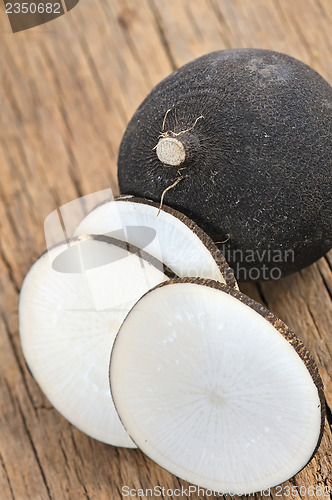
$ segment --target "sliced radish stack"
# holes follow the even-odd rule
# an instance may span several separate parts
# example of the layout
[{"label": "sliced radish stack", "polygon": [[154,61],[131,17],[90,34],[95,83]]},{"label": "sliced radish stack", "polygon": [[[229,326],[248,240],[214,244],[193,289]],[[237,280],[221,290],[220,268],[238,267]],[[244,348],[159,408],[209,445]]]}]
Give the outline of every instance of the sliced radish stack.
[{"label": "sliced radish stack", "polygon": [[192,275],[212,278],[237,287],[233,273],[221,253],[207,235],[186,217],[173,210],[164,208],[158,216],[158,208],[155,204],[127,197],[100,205],[85,218],[77,229],[75,238],[68,243],[56,246],[36,262],[25,279],[20,298],[20,332],[24,354],[32,373],[51,402],[68,420],[88,435],[110,444],[121,446],[135,446],[122,427],[109,394],[108,374],[109,356],[116,333],[129,310],[141,296],[156,285],[172,277]]},{"label": "sliced radish stack", "polygon": [[129,252],[125,245],[115,240],[99,241],[90,237],[81,238],[56,246],[43,255],[32,267],[25,279],[20,296],[19,313],[20,336],[24,355],[31,372],[50,401],[58,411],[74,425],[87,434],[103,442],[120,446],[135,447],[122,426],[111,399],[108,378],[109,358],[114,338],[124,318],[134,303],[153,286],[168,279],[170,272],[162,264],[140,252],[135,252],[133,245]]},{"label": "sliced radish stack", "polygon": [[181,213],[166,206],[160,209],[158,204],[151,201],[130,196],[123,196],[114,200],[101,204],[93,210],[85,217],[76,230],[75,235],[92,234],[107,234],[143,249],[148,253],[167,265],[179,276],[199,277],[213,279],[237,288],[236,281],[233,272],[228,265],[223,255],[208,235],[201,230],[197,225]]},{"label": "sliced radish stack", "polygon": [[318,447],[322,435],[324,416],[324,399],[322,383],[316,366],[308,351],[284,323],[263,307],[233,288],[210,280],[188,279],[175,279],[163,283],[143,296],[131,310],[119,330],[112,351],[110,367],[110,382],[113,399],[123,425],[137,446],[159,465],[186,481],[214,491],[241,495],[257,492],[279,484],[290,478],[306,465]]}]

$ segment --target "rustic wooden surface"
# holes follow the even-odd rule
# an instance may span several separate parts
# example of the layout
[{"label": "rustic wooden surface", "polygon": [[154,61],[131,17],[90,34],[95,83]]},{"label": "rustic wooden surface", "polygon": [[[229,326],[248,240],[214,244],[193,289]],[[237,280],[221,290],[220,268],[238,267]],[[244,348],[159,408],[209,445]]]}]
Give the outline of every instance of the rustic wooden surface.
[{"label": "rustic wooden surface", "polygon": [[[332,83],[332,4],[331,0],[146,0],[82,0],[71,12],[48,24],[13,35],[1,2],[0,13],[0,117],[1,121],[0,176],[0,343],[1,364],[0,407],[0,499],[120,499],[123,484],[136,489],[154,487],[176,488],[187,484],[156,466],[139,451],[113,448],[88,438],[66,422],[50,405],[25,367],[19,340],[17,322],[17,301],[22,281],[30,266],[44,249],[43,220],[54,208],[82,195],[110,187],[117,193],[116,158],[122,133],[133,112],[152,86],[178,66],[209,51],[233,47],[260,47],[285,52],[309,64]],[[264,303],[294,329],[314,355],[326,388],[328,418],[322,443],[316,456],[308,466],[286,485],[302,487],[301,494],[293,498],[321,498],[305,488],[318,485],[331,487],[332,397],[331,364],[331,331],[332,253],[303,271],[278,282],[265,283],[260,286],[244,285],[242,289],[256,299]],[[269,498],[287,498],[287,493],[274,488]],[[209,498],[192,494],[190,498]],[[166,493],[163,498],[174,498]]]}]

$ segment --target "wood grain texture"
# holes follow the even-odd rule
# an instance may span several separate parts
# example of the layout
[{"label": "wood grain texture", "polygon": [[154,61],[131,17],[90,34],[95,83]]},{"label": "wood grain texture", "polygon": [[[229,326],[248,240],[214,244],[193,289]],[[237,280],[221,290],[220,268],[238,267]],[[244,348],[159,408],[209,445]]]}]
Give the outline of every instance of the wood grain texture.
[{"label": "wood grain texture", "polygon": [[[259,47],[284,52],[309,64],[332,83],[332,4],[330,0],[142,0],[138,2],[131,0],[82,0],[72,11],[50,23],[13,35],[2,3],[0,10],[0,121],[0,352],[1,356],[0,391],[0,500],[122,499],[121,489],[125,484],[134,489],[154,487],[177,488],[188,485],[155,465],[139,451],[111,447],[88,438],[66,422],[47,401],[25,366],[18,335],[17,316],[18,294],[25,275],[34,261],[45,248],[43,222],[46,216],[57,207],[82,195],[110,187],[117,194],[116,161],[119,144],[127,122],[150,89],[175,68],[209,51],[234,47]],[[319,366],[326,391],[329,417],[319,451],[309,465],[285,485],[303,487],[293,498],[325,498],[305,491],[310,485],[331,487],[332,403],[331,342],[332,320],[332,253],[315,264],[278,282],[241,286],[243,291],[266,305],[292,328],[311,351]],[[275,499],[288,497],[275,488],[266,497]],[[206,495],[192,494],[189,498],[204,499]],[[166,493],[161,498],[177,498]]]}]

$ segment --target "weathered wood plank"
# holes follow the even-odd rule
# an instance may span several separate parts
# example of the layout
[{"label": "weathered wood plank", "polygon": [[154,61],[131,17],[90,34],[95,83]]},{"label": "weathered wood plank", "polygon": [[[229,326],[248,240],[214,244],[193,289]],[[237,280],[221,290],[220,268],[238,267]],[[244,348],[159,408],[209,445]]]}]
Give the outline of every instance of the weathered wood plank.
[{"label": "weathered wood plank", "polygon": [[[209,51],[233,47],[261,47],[285,52],[311,65],[328,80],[332,81],[331,51],[332,3],[328,0],[194,0],[142,0],[139,4],[133,0],[85,0],[66,15],[48,24],[13,35],[1,2],[0,13],[0,307],[0,348],[2,368],[0,386],[0,499],[120,499],[122,486],[147,489],[157,485],[170,489],[189,486],[154,464],[139,451],[113,448],[88,438],[65,421],[48,402],[30,375],[25,365],[18,337],[17,302],[22,281],[31,264],[44,249],[43,220],[55,208],[82,195],[110,187],[117,194],[116,159],[121,136],[131,115],[153,85],[177,67]],[[331,342],[332,252],[314,265],[281,281],[254,285],[244,284],[242,290],[266,305],[289,324],[310,349],[320,368],[326,391],[329,419],[319,451],[310,464],[292,480],[283,486],[303,486],[303,492],[293,498],[314,498],[308,492],[308,486],[331,486],[332,403]],[[268,498],[281,499],[280,490],[274,488]],[[193,493],[190,498],[207,498]],[[176,498],[166,494],[163,498]]]}]

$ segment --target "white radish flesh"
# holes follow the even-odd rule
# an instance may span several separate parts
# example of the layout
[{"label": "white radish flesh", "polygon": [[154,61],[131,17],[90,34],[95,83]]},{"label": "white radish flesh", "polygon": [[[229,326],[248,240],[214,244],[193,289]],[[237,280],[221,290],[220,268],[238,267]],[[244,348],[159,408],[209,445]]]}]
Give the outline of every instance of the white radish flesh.
[{"label": "white radish flesh", "polygon": [[159,207],[152,202],[136,198],[124,197],[104,203],[93,210],[85,217],[76,230],[75,235],[92,234],[108,234],[141,248],[162,262],[170,268],[179,276],[184,277],[189,276],[213,279],[237,288],[236,280],[232,271],[227,264],[223,256],[211,239],[195,224],[189,219],[175,210],[165,207],[159,211]]},{"label": "white radish flesh", "polygon": [[[312,360],[303,346],[281,321],[243,294],[226,286],[202,280],[174,280],[155,288],[138,301],[122,324],[113,347],[110,368],[110,379],[112,394],[119,415],[128,433],[139,448],[158,464],[184,480],[208,489],[225,493],[248,494],[272,487],[292,477],[310,460],[322,433],[322,411],[323,399],[321,381]],[[304,353],[302,360],[295,348]]]},{"label": "white radish flesh", "polygon": [[134,303],[150,288],[167,279],[162,266],[158,268],[136,255],[110,243],[83,238],[81,240],[59,245],[43,255],[32,267],[25,279],[20,296],[19,313],[20,336],[24,355],[31,372],[50,401],[58,411],[74,425],[87,434],[98,440],[118,446],[135,447],[125,431],[118,417],[111,398],[108,380],[109,358],[114,338],[124,318]]}]

